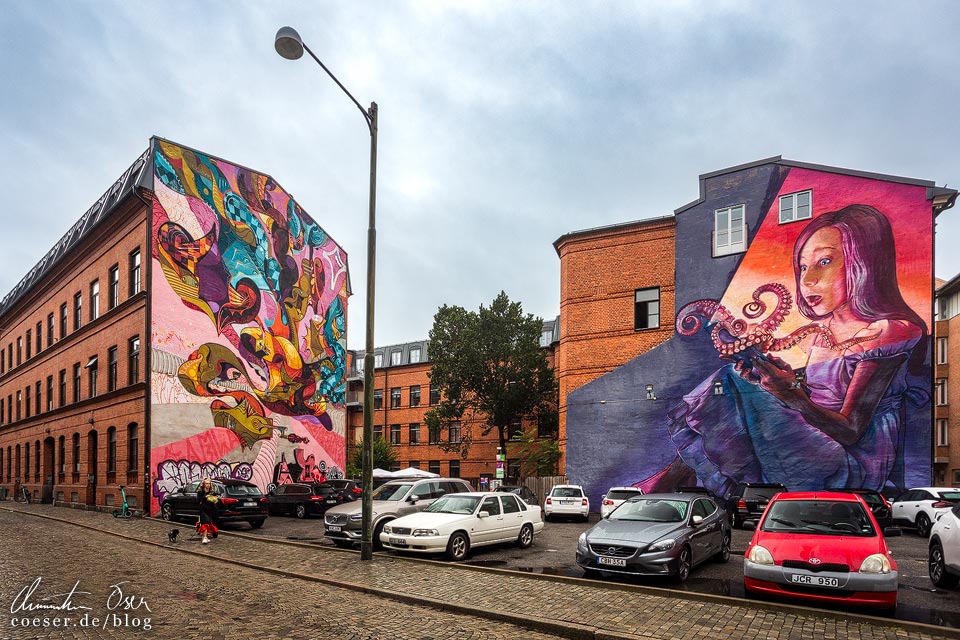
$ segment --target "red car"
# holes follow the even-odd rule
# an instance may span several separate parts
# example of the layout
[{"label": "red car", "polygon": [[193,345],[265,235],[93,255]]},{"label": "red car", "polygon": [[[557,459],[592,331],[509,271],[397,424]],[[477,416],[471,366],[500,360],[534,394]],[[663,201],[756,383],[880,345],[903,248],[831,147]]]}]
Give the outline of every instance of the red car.
[{"label": "red car", "polygon": [[[857,494],[832,492],[784,492],[774,496],[764,512],[745,553],[744,570],[744,586],[748,594],[767,595],[808,601],[892,609],[896,607],[898,583],[898,569],[875,518],[862,498]],[[899,535],[900,529],[886,529],[887,535]]]}]

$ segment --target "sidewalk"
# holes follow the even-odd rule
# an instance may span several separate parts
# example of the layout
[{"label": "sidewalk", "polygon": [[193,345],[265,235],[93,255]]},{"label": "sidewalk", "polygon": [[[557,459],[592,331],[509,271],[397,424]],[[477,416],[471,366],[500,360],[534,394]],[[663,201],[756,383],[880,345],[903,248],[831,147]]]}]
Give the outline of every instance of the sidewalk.
[{"label": "sidewalk", "polygon": [[[837,612],[823,612],[791,605],[751,602],[720,596],[673,592],[653,587],[597,584],[593,581],[512,572],[375,553],[373,561],[361,562],[358,553],[314,545],[251,536],[241,532],[224,531],[214,544],[200,545],[189,524],[146,519],[119,520],[103,513],[5,501],[0,508],[63,521],[181,552],[206,556],[248,567],[458,613],[467,613],[569,638],[649,639],[702,638],[762,638],[766,639],[835,638],[839,640],[910,638],[960,638],[960,630]],[[167,535],[172,528],[180,529],[180,542],[170,544]]]}]

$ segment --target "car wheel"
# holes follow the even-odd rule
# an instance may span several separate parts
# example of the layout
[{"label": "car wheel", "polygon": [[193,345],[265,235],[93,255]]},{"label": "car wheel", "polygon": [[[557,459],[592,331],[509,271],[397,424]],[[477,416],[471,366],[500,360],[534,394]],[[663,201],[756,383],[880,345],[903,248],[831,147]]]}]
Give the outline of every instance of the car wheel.
[{"label": "car wheel", "polygon": [[917,534],[922,537],[925,538],[929,537],[931,528],[931,524],[930,520],[926,514],[921,513],[916,516],[916,526]]},{"label": "car wheel", "polygon": [[524,549],[531,546],[534,538],[534,533],[533,526],[529,524],[524,524],[521,529],[517,541],[518,548]]},{"label": "car wheel", "polygon": [[307,514],[307,510],[305,504],[296,504],[295,510],[295,514],[297,518],[301,519],[305,518]]},{"label": "car wheel", "polygon": [[730,551],[731,537],[729,533],[724,533],[720,549],[715,556],[715,560],[720,563],[725,563],[729,561],[731,553]]},{"label": "car wheel", "polygon": [[934,585],[941,588],[954,589],[960,582],[958,576],[948,573],[944,558],[942,546],[935,542],[930,548],[929,555],[928,569],[930,578]]},{"label": "car wheel", "polygon": [[175,519],[175,515],[174,511],[172,507],[169,503],[165,503],[161,509],[161,516],[163,520],[167,521],[171,521]]},{"label": "car wheel", "polygon": [[382,533],[385,522],[381,521],[375,525],[373,532],[372,547],[373,550],[382,550],[383,548],[382,544],[380,540],[380,534]]},{"label": "car wheel", "polygon": [[252,528],[257,529],[262,527],[265,521],[262,519],[256,519],[258,520],[254,520],[248,521]]},{"label": "car wheel", "polygon": [[676,572],[674,578],[677,583],[682,583],[686,581],[689,576],[691,568],[691,553],[689,547],[685,546],[680,551],[677,559]]},{"label": "car wheel", "polygon": [[336,547],[341,548],[349,548],[353,546],[352,542],[348,540],[337,539],[333,539],[333,543]]},{"label": "car wheel", "polygon": [[462,532],[456,532],[451,536],[447,546],[447,555],[450,560],[457,561],[463,560],[467,555],[469,551],[469,541],[466,534]]}]

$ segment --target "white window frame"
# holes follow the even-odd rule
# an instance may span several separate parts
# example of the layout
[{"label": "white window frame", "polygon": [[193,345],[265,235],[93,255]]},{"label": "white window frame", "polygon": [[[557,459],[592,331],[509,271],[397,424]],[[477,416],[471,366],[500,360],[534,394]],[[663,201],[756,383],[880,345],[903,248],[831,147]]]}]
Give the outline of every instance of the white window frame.
[{"label": "white window frame", "polygon": [[[715,221],[713,236],[713,256],[717,257],[746,251],[747,245],[747,229],[744,203],[715,210]],[[738,232],[740,236],[740,240],[734,242],[733,237]],[[739,222],[735,224],[734,219],[735,214],[739,214]],[[721,238],[727,239],[721,243]]]},{"label": "white window frame", "polygon": [[947,378],[938,378],[936,382],[937,404],[939,406],[944,406],[948,404],[947,382]]},{"label": "white window frame", "polygon": [[948,337],[937,337],[937,364],[947,364],[948,360]]},{"label": "white window frame", "polygon": [[383,359],[383,355],[380,353],[376,353],[374,356],[374,365],[375,369],[378,368],[382,368]]},{"label": "white window frame", "polygon": [[949,423],[948,419],[936,419],[936,446],[941,447],[949,446]]},{"label": "white window frame", "polygon": [[415,363],[419,363],[421,360],[421,350],[418,346],[410,349],[409,356],[409,361],[411,364]]},{"label": "white window frame", "polygon": [[[809,220],[812,216],[812,191],[810,189],[783,195],[779,199],[779,224],[785,224],[801,220]],[[801,197],[806,197],[806,204],[801,204]]]},{"label": "white window frame", "polygon": [[402,353],[399,351],[392,352],[390,357],[391,361],[391,366],[397,366],[401,364],[401,359]]}]

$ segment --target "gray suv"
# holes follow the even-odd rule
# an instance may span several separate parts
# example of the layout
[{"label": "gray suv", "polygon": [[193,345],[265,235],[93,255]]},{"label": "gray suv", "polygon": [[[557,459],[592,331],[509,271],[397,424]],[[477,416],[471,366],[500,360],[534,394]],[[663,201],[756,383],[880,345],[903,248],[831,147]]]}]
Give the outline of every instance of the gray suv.
[{"label": "gray suv", "polygon": [[[423,510],[436,499],[447,494],[474,491],[469,483],[461,479],[439,478],[409,480],[393,480],[381,486],[372,493],[373,528],[372,541],[374,549],[381,549],[379,537],[385,523],[401,516]],[[353,502],[336,506],[326,511],[324,516],[325,534],[337,547],[348,547],[362,541],[362,499]]]}]

